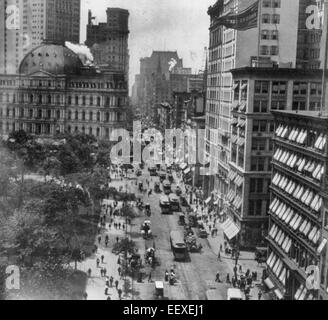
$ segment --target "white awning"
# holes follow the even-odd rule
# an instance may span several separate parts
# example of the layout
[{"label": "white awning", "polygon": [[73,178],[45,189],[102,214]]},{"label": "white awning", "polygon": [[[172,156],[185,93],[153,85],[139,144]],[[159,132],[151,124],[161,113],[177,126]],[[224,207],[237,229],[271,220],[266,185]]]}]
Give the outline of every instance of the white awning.
[{"label": "white awning", "polygon": [[233,90],[236,90],[239,86],[240,85],[239,82],[237,83],[235,83],[233,87]]},{"label": "white awning", "polygon": [[186,163],[182,163],[181,165],[180,163],[180,168],[181,170],[185,170],[187,168],[187,164]]},{"label": "white awning", "polygon": [[274,292],[276,296],[279,300],[282,300],[284,296],[283,295],[279,289],[275,289]]},{"label": "white awning", "polygon": [[321,243],[317,250],[317,253],[319,256],[325,247],[327,243],[327,239],[324,238]]},{"label": "white awning", "polygon": [[248,84],[243,84],[241,88],[241,90],[245,90],[248,86]]},{"label": "white awning", "polygon": [[188,168],[184,170],[184,174],[188,174],[191,170],[192,169]]},{"label": "white awning", "polygon": [[217,199],[214,203],[214,205],[218,205],[219,203],[219,199]]},{"label": "white awning", "polygon": [[205,200],[205,204],[208,205],[210,202],[212,198],[210,197]]},{"label": "white awning", "polygon": [[225,234],[229,240],[233,239],[240,231],[240,229],[232,220],[228,219],[227,222],[228,223],[223,225],[225,226],[222,226]]},{"label": "white awning", "polygon": [[266,278],[264,281],[264,282],[270,291],[271,290],[275,287],[275,286],[270,278]]}]

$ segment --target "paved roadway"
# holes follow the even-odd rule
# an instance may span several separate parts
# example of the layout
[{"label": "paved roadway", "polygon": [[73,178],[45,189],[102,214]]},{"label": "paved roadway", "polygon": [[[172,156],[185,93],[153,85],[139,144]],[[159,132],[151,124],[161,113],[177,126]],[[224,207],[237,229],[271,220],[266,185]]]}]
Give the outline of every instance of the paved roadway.
[{"label": "paved roadway", "polygon": [[[217,261],[217,253],[213,252],[207,240],[199,239],[198,241],[202,244],[203,248],[201,253],[190,253],[190,262],[178,262],[174,261],[172,251],[170,245],[170,232],[173,230],[183,230],[183,227],[178,225],[178,218],[177,214],[169,215],[162,215],[159,206],[159,198],[164,193],[158,194],[154,193],[148,198],[147,194],[142,194],[137,191],[136,194],[137,197],[142,197],[143,201],[151,205],[152,213],[151,219],[156,251],[156,256],[161,260],[161,265],[152,272],[152,279],[155,280],[163,281],[165,270],[170,270],[173,266],[176,271],[178,282],[174,287],[168,287],[170,299],[193,300],[206,300],[206,292],[209,288],[209,283],[213,284],[217,272],[221,274],[221,279],[225,279],[227,273],[229,269],[225,261]],[[144,169],[142,177],[138,179],[144,181],[144,186],[146,186],[146,179],[151,180],[150,187],[153,188],[154,181],[159,181],[159,177],[150,177],[148,171]],[[138,244],[141,251],[145,249],[145,240],[140,239],[134,239]],[[146,217],[135,219],[137,229],[139,226]],[[147,242],[148,246],[152,246],[153,240]],[[224,288],[222,294],[224,297],[226,291]],[[175,184],[173,184],[172,189],[175,190]],[[179,185],[184,190],[183,184]]]}]

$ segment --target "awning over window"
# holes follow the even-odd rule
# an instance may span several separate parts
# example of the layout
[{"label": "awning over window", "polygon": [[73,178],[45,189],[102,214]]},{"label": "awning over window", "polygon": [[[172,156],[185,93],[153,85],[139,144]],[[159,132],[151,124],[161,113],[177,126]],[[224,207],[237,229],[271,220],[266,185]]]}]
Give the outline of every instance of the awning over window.
[{"label": "awning over window", "polygon": [[232,202],[234,200],[235,196],[235,194],[233,190],[230,190],[227,196],[227,201]]},{"label": "awning over window", "polygon": [[242,198],[240,196],[236,196],[234,201],[233,203],[234,207],[238,210],[241,208],[242,204]]},{"label": "awning over window", "polygon": [[237,145],[242,146],[244,146],[245,142],[245,139],[243,138],[239,138],[237,141]]},{"label": "awning over window", "polygon": [[275,289],[274,292],[276,296],[279,300],[282,300],[284,297],[280,290],[279,289]]},{"label": "awning over window", "polygon": [[242,119],[240,119],[237,126],[241,127],[239,128],[244,128],[245,127],[246,121]]},{"label": "awning over window", "polygon": [[327,239],[324,238],[319,246],[317,250],[317,254],[320,255],[325,247],[327,243]]},{"label": "awning over window", "polygon": [[185,175],[191,172],[191,170],[192,169],[188,168],[184,170],[184,173]]},{"label": "awning over window", "polygon": [[228,180],[234,181],[235,177],[236,179],[237,173],[232,171],[231,171],[228,176]]},{"label": "awning over window", "polygon": [[212,199],[210,196],[209,199],[208,197],[205,201],[205,204],[208,205]]},{"label": "awning over window", "polygon": [[239,106],[239,101],[234,101],[232,104],[232,109],[234,110],[238,108]]},{"label": "awning over window", "polygon": [[234,125],[238,123],[238,119],[237,118],[233,118],[231,122],[232,125]]},{"label": "awning over window", "polygon": [[267,286],[269,290],[272,290],[275,286],[271,279],[270,278],[266,278],[264,281],[265,285]]},{"label": "awning over window", "polygon": [[238,137],[234,135],[232,135],[231,140],[232,143],[236,143],[238,139]]},{"label": "awning over window", "polygon": [[244,84],[241,86],[241,90],[245,90],[248,86],[248,84]]},{"label": "awning over window", "polygon": [[236,175],[236,177],[234,181],[237,186],[240,187],[242,186],[243,182],[243,177],[242,177],[238,175]]},{"label": "awning over window", "polygon": [[242,102],[241,103],[239,109],[239,111],[244,112],[242,111],[246,111],[246,102],[244,101]]},{"label": "awning over window", "polygon": [[180,163],[180,168],[181,170],[185,170],[186,169],[188,165],[186,163],[182,163],[181,165]]},{"label": "awning over window", "polygon": [[233,87],[233,90],[235,90],[239,87],[239,83],[235,83]]},{"label": "awning over window", "polygon": [[222,226],[224,233],[227,237],[230,240],[237,236],[240,231],[240,229],[232,220],[228,219]]}]

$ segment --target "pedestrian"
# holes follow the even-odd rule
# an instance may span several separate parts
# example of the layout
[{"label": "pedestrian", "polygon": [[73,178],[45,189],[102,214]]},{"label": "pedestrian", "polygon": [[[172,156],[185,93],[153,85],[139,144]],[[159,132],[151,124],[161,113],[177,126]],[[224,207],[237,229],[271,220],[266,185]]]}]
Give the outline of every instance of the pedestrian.
[{"label": "pedestrian", "polygon": [[106,285],[105,290],[105,295],[108,296],[108,291],[109,289]]},{"label": "pedestrian", "polygon": [[106,277],[106,286],[109,287],[110,285],[109,277],[107,275]]},{"label": "pedestrian", "polygon": [[90,267],[88,270],[88,276],[90,279],[92,271]]},{"label": "pedestrian", "polygon": [[104,275],[102,266],[100,272],[101,273],[101,277],[105,276]]},{"label": "pedestrian", "polygon": [[221,261],[221,255],[220,254],[221,252],[219,250],[218,255],[218,260]]},{"label": "pedestrian", "polygon": [[105,240],[105,245],[107,249],[108,246],[108,240]]},{"label": "pedestrian", "polygon": [[122,298],[122,290],[120,287],[117,291],[119,296],[120,301]]},{"label": "pedestrian", "polygon": [[98,243],[100,246],[101,240],[101,236],[99,236],[98,239]]},{"label": "pedestrian", "polygon": [[93,254],[97,253],[98,248],[97,245],[94,245],[93,253],[95,253]]},{"label": "pedestrian", "polygon": [[100,261],[98,257],[96,261],[97,268],[99,268]]},{"label": "pedestrian", "polygon": [[117,279],[115,282],[115,286],[117,290],[119,283],[119,282]]},{"label": "pedestrian", "polygon": [[217,272],[215,281],[217,282],[221,282],[220,277],[220,276],[219,272]]},{"label": "pedestrian", "polygon": [[119,223],[118,225],[119,231],[121,228],[121,223]]},{"label": "pedestrian", "polygon": [[262,296],[262,292],[260,290],[258,293],[258,300],[261,300]]},{"label": "pedestrian", "polygon": [[119,237],[116,237],[116,242],[119,243]]},{"label": "pedestrian", "polygon": [[250,274],[250,270],[248,268],[245,275],[247,278]]},{"label": "pedestrian", "polygon": [[103,254],[101,257],[101,261],[102,265],[104,262],[104,258],[105,258]]},{"label": "pedestrian", "polygon": [[117,264],[120,265],[121,261],[120,262],[120,257],[118,257]]},{"label": "pedestrian", "polygon": [[220,252],[222,252],[223,251],[222,244],[220,244]]},{"label": "pedestrian", "polygon": [[105,278],[107,274],[107,269],[105,268],[103,268],[103,274]]},{"label": "pedestrian", "polygon": [[169,273],[167,269],[165,272],[165,282],[168,282],[169,280]]},{"label": "pedestrian", "polygon": [[120,266],[118,269],[118,273],[120,277],[121,275],[122,270]]},{"label": "pedestrian", "polygon": [[122,229],[123,227],[123,231],[125,231],[125,224],[123,224]]},{"label": "pedestrian", "polygon": [[152,282],[152,274],[150,271],[148,278],[148,282]]},{"label": "pedestrian", "polygon": [[111,276],[109,282],[110,280],[110,287],[114,286],[113,285],[114,278]]},{"label": "pedestrian", "polygon": [[230,275],[228,274],[227,273],[226,281],[229,285],[231,283],[230,279]]},{"label": "pedestrian", "polygon": [[83,296],[84,300],[87,300],[88,296],[87,292],[84,292]]},{"label": "pedestrian", "polygon": [[242,265],[240,265],[239,268],[239,272],[242,273]]}]

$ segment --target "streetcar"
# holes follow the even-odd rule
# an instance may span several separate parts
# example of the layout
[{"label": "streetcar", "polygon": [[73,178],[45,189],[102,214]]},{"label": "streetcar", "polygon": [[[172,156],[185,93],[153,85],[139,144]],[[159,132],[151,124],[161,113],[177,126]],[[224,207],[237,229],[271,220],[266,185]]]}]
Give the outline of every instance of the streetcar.
[{"label": "streetcar", "polygon": [[163,181],[163,186],[164,192],[167,196],[168,195],[171,193],[171,184],[168,180],[164,180],[166,181]]},{"label": "streetcar", "polygon": [[174,257],[176,261],[186,261],[188,257],[188,254],[187,247],[184,240],[183,234],[179,231],[171,231],[170,236],[171,249],[172,249]]},{"label": "streetcar", "polygon": [[164,214],[170,214],[171,212],[171,208],[169,198],[166,196],[162,196],[160,199],[160,203],[161,213]]},{"label": "streetcar", "polygon": [[179,197],[177,195],[172,193],[172,194],[169,195],[169,199],[172,212],[173,211],[178,212],[180,209]]}]

